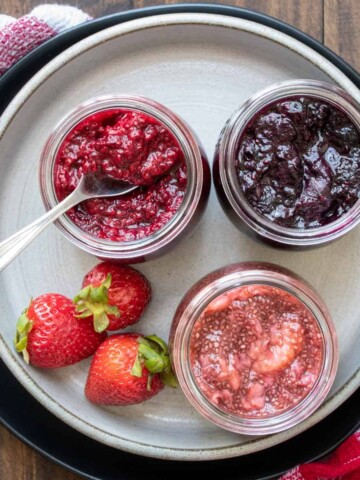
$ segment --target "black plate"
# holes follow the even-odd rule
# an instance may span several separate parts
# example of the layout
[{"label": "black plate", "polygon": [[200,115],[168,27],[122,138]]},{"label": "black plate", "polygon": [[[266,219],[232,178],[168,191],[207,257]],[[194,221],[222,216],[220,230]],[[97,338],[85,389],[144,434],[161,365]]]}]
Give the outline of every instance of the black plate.
[{"label": "black plate", "polygon": [[[343,405],[325,419],[307,431],[288,441],[264,451],[233,459],[207,462],[190,462],[166,461],[141,457],[111,448],[94,441],[71,428],[51,414],[24,389],[0,360],[0,381],[3,389],[0,398],[0,422],[23,441],[55,462],[86,478],[98,480],[137,480],[146,472],[147,480],[169,478],[176,472],[180,475],[212,475],[218,471],[224,479],[260,480],[274,478],[297,464],[315,460],[329,452],[360,426],[360,388],[355,392]],[[317,41],[293,27],[273,18],[253,11],[220,5],[184,4],[180,5],[153,7],[116,14],[91,21],[67,31],[48,41],[26,56],[0,79],[0,112],[2,112],[21,87],[45,64],[68,47],[88,36],[105,28],[137,18],[161,14],[191,12],[214,13],[246,19],[277,29],[297,39],[321,54],[339,68],[360,88],[360,76],[346,62]]]}]

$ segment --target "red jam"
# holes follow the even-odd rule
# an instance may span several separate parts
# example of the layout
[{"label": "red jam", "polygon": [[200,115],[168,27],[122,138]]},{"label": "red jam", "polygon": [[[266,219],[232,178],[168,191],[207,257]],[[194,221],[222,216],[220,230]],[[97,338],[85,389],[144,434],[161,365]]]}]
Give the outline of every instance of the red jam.
[{"label": "red jam", "polygon": [[240,186],[247,200],[258,213],[281,226],[301,229],[319,227],[334,221],[353,207],[360,197],[360,132],[347,115],[334,106],[321,100],[299,96],[281,100],[266,107],[250,122],[240,140],[237,153],[236,172]]},{"label": "red jam", "polygon": [[174,215],[182,202],[186,189],[187,182],[185,158],[177,140],[171,132],[155,118],[139,111],[122,109],[112,109],[93,114],[74,127],[66,137],[59,150],[54,166],[54,183],[56,195],[60,201],[70,194],[76,187],[82,175],[89,171],[99,171],[117,179],[141,186],[129,194],[116,198],[93,199],[82,203],[68,212],[71,219],[78,227],[93,236],[118,242],[137,240],[151,235],[165,225]]},{"label": "red jam", "polygon": [[313,388],[320,374],[323,358],[323,338],[315,317],[298,298],[282,289],[263,285],[249,285],[233,289],[215,298],[203,311],[195,323],[190,337],[190,364],[196,383],[208,401],[224,411],[235,415],[256,418],[264,418],[282,413],[300,403]]}]

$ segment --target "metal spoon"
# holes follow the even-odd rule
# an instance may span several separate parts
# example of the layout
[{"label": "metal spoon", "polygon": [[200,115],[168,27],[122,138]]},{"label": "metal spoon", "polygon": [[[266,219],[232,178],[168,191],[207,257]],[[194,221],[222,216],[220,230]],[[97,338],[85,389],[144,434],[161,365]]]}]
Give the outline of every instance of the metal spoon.
[{"label": "metal spoon", "polygon": [[0,243],[0,272],[18,255],[30,244],[32,240],[38,236],[46,227],[69,209],[85,200],[98,197],[108,197],[124,195],[134,190],[139,187],[125,182],[108,177],[98,173],[91,172],[83,175],[76,189],[66,198],[52,209],[35,221],[29,225]]}]

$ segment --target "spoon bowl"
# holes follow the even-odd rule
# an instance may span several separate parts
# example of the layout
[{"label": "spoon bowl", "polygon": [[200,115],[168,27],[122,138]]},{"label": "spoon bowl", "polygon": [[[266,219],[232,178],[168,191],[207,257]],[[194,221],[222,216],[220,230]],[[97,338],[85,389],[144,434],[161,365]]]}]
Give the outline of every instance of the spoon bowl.
[{"label": "spoon bowl", "polygon": [[138,185],[133,185],[121,180],[116,179],[98,172],[88,172],[82,176],[76,190],[80,189],[83,195],[86,196],[86,199],[98,197],[112,197],[126,194],[138,188]]}]

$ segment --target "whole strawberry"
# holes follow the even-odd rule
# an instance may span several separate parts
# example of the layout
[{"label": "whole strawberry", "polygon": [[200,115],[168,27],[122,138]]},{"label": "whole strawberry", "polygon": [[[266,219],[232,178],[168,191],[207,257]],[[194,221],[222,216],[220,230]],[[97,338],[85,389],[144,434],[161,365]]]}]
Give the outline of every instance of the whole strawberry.
[{"label": "whole strawberry", "polygon": [[143,274],[129,266],[124,266],[108,262],[103,262],[94,267],[84,278],[82,286],[83,288],[74,300],[76,307],[78,316],[82,318],[93,316],[94,320],[94,327],[97,332],[107,330],[112,331],[124,328],[137,322],[141,317],[151,298],[151,289],[150,284]]},{"label": "whole strawberry", "polygon": [[166,385],[176,387],[177,383],[171,369],[166,342],[154,335],[145,337],[135,333],[125,333],[110,336],[101,344],[94,356],[89,372],[85,390],[86,397],[93,403],[101,405],[122,406],[140,403],[156,395]]},{"label": "whole strawberry", "polygon": [[18,321],[15,342],[16,350],[22,353],[26,362],[40,368],[53,368],[67,366],[78,362],[94,354],[97,348],[106,337],[106,333],[99,334],[94,331],[91,317],[80,322],[75,316],[75,307],[71,299],[59,294],[50,293],[42,295],[31,301],[29,307],[23,312]]}]

